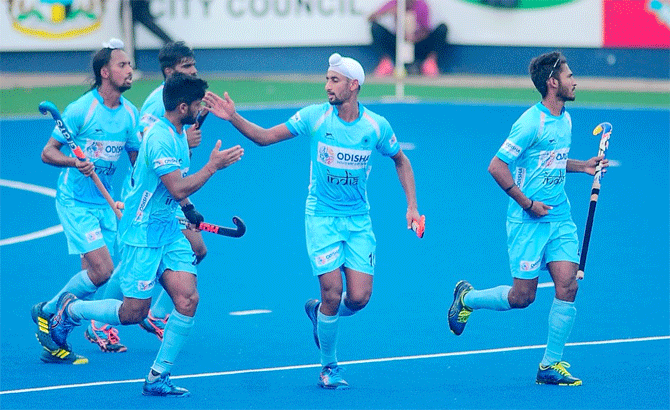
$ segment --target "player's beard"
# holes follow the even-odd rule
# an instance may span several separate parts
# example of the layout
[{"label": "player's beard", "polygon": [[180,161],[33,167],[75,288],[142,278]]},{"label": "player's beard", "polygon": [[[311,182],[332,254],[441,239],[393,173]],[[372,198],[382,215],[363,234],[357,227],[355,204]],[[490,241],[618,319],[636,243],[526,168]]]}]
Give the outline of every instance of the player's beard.
[{"label": "player's beard", "polygon": [[189,111],[187,116],[184,117],[181,121],[182,125],[191,125],[195,123],[196,122],[197,112],[192,112],[189,106]]},{"label": "player's beard", "polygon": [[558,90],[556,95],[558,99],[559,99],[565,102],[566,101],[573,101],[575,100],[575,96],[574,92],[569,88],[572,87],[564,86],[559,80],[559,85]]}]

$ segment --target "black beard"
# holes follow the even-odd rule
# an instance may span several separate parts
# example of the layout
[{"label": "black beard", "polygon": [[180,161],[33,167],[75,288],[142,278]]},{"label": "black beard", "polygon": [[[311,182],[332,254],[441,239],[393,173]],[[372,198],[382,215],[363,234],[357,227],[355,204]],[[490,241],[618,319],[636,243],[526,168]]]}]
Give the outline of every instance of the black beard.
[{"label": "black beard", "polygon": [[189,116],[182,119],[181,122],[182,125],[190,125],[195,124],[196,120],[197,119],[193,116]]},{"label": "black beard", "polygon": [[123,93],[131,88],[131,85],[125,86],[126,85],[122,86],[119,86],[118,89],[120,93]]},{"label": "black beard", "polygon": [[344,102],[340,100],[336,100],[334,101],[329,101],[330,104],[334,106],[338,106],[342,104]]}]

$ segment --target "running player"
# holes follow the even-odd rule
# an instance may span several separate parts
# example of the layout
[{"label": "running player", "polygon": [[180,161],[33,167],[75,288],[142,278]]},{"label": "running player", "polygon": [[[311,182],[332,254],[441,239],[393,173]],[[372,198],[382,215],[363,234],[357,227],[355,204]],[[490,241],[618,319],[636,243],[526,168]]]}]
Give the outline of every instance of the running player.
[{"label": "running player", "polygon": [[71,293],[63,293],[57,302],[57,312],[51,319],[49,324],[52,340],[60,346],[67,346],[67,338],[72,329],[83,321],[96,320],[113,325],[141,323],[149,311],[153,289],[158,281],[167,290],[175,306],[168,319],[160,349],[143,386],[143,394],[154,396],[188,396],[190,391],[173,385],[170,379],[171,369],[194,324],[194,317],[199,300],[197,285],[195,259],[189,242],[182,233],[176,217],[177,207],[181,207],[187,219],[195,225],[204,220],[187,198],[199,189],[218,171],[238,161],[244,153],[240,145],[220,151],[221,141],[217,141],[208,161],[202,169],[188,176],[190,161],[184,125],[195,123],[207,85],[203,79],[178,73],[167,79],[163,93],[167,113],[147,130],[142,141],[132,176],[133,185],[126,199],[126,207],[119,230],[124,250],[119,273],[124,300],[110,299],[90,301],[81,300]]},{"label": "running player", "polygon": [[[197,75],[196,63],[193,51],[182,41],[166,43],[159,51],[158,57],[164,79],[171,77],[175,72],[193,76]],[[162,288],[147,316],[140,324],[143,329],[154,334],[161,340],[168,317],[174,306],[170,297]],[[119,340],[118,331],[110,325],[101,322],[91,321],[85,333],[86,338],[93,343],[97,344],[103,352],[126,350]],[[145,131],[165,114],[165,106],[163,100],[164,81],[146,99],[140,111],[140,121],[138,129],[138,136],[140,140]],[[182,232],[189,241],[196,258],[196,264],[200,263],[207,253],[207,249],[200,231],[183,228]],[[104,292],[103,298],[107,299],[112,298],[122,299],[117,267]],[[201,141],[201,131],[198,126],[185,126],[189,149],[197,147]],[[131,169],[123,185],[122,199],[130,189],[130,175]],[[178,209],[178,217],[184,218],[183,213]]]},{"label": "running player", "polygon": [[578,243],[577,229],[571,217],[570,206],[564,187],[566,172],[582,172],[593,175],[598,164],[608,165],[602,156],[583,161],[568,159],[572,135],[571,117],[565,110],[565,101],[574,101],[576,82],[564,56],[556,51],[538,56],[531,61],[529,69],[532,81],[542,97],[542,101],[529,108],[514,124],[508,137],[491,161],[488,170],[498,184],[510,198],[507,217],[508,250],[514,286],[503,286],[477,291],[466,281],[456,283],[453,302],[448,313],[449,327],[456,336],[461,334],[472,311],[478,309],[505,310],[528,307],[535,299],[540,269],[546,265],[555,285],[555,297],[549,313],[549,326],[547,346],[535,379],[538,384],[569,385],[581,385],[582,381],[566,371],[570,364],[562,361],[563,351],[572,328],[576,314],[575,301],[577,291]]},{"label": "running player", "polygon": [[[134,163],[140,145],[135,133],[138,120],[138,112],[135,106],[123,97],[122,93],[131,88],[133,71],[129,57],[123,50],[123,42],[113,38],[110,43],[96,53],[92,61],[95,82],[90,90],[64,110],[62,117],[75,142],[87,156],[87,161],[80,161],[72,154],[59,130],[55,128],[42,152],[42,159],[45,163],[63,168],[59,176],[56,201],[56,208],[67,239],[69,253],[81,255],[82,268],[51,300],[39,303],[32,308],[32,317],[37,325],[37,334],[45,349],[40,357],[44,362],[80,364],[87,363],[87,359],[72,352],[69,346],[53,344],[47,323],[56,310],[56,304],[61,294],[68,292],[87,299],[109,279],[114,267],[112,259],[117,228],[116,216],[89,176],[96,172],[107,189],[112,194],[111,179],[117,169],[116,162],[124,151],[128,152],[131,163]],[[112,329],[103,329],[111,343],[109,348],[124,351],[125,347],[115,344],[116,336]],[[65,146],[67,153],[60,151]]]},{"label": "running player", "polygon": [[[237,113],[234,104],[226,92],[223,99],[209,92],[204,98],[213,114],[232,123],[243,135],[259,145],[265,146],[299,136],[309,138],[311,157],[311,174],[305,216],[307,248],[314,275],[319,277],[322,301],[308,300],[305,307],[308,316],[312,322],[315,342],[320,349],[322,368],[318,383],[321,387],[331,389],[346,389],[349,385],[342,377],[336,354],[339,317],[352,315],[366,306],[372,293],[376,243],[371,224],[366,189],[372,151],[376,150],[385,156],[392,158],[407,200],[407,227],[420,218],[417,204],[413,170],[409,160],[402,151],[389,123],[385,118],[372,112],[358,102],[358,95],[365,78],[363,67],[355,60],[335,54],[330,56],[325,88],[329,103],[308,106],[300,110],[286,122],[267,129],[250,122]],[[346,292],[343,292],[342,270],[346,279]]]}]

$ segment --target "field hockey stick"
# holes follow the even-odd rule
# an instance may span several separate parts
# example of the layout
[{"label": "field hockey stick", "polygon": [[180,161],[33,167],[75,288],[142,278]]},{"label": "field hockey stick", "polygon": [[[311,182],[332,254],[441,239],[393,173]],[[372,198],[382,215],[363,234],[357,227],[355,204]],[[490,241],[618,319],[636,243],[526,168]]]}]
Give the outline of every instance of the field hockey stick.
[{"label": "field hockey stick", "polygon": [[203,114],[202,110],[200,110],[197,115],[196,120],[197,125],[196,129],[200,129],[205,120],[206,119],[209,112],[210,111],[207,111]]},{"label": "field hockey stick", "polygon": [[[600,181],[602,177],[602,166],[600,162],[596,167],[591,192],[589,210],[586,224],[579,265],[577,275],[577,279],[583,279],[586,260],[592,229],[595,211],[600,191]],[[609,146],[609,141],[612,129],[612,124],[605,122],[598,125],[593,131],[593,136],[602,133],[599,145],[598,156],[604,156]]]},{"label": "field hockey stick", "polygon": [[422,215],[419,220],[413,220],[411,226],[412,229],[416,234],[418,238],[422,238],[424,236],[425,228],[425,215]]},{"label": "field hockey stick", "polygon": [[[235,216],[231,219],[236,226],[236,228],[224,227],[209,223],[205,222],[201,222],[198,227],[201,231],[205,231],[229,237],[233,237],[238,238],[244,235],[246,231],[246,226],[242,220],[239,217]],[[192,225],[187,219],[183,218],[178,218],[180,224],[187,226]]]},{"label": "field hockey stick", "polygon": [[[57,108],[51,101],[44,101],[39,104],[39,111],[45,116],[47,112],[51,114],[58,128],[65,139],[68,145],[77,158],[77,159],[85,162],[87,158],[81,149],[74,141],[70,133],[67,129]],[[97,174],[94,172],[90,175],[93,181],[100,192],[113,210],[117,218],[121,219],[122,215],[121,211],[116,206],[114,201]]]}]

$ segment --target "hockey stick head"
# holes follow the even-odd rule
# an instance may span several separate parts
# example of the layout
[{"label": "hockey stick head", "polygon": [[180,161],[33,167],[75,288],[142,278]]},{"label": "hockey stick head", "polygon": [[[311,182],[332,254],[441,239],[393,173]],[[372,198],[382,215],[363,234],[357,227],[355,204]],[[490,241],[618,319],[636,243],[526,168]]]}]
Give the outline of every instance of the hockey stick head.
[{"label": "hockey stick head", "polygon": [[55,104],[49,101],[43,101],[39,104],[38,108],[40,112],[44,115],[48,114],[49,112],[52,116],[52,117],[56,118],[60,117],[60,114]]},{"label": "hockey stick head", "polygon": [[598,155],[604,155],[608,148],[609,144],[609,140],[611,133],[612,129],[612,125],[608,122],[604,122],[597,125],[593,131],[593,135],[602,134],[600,143]]}]

